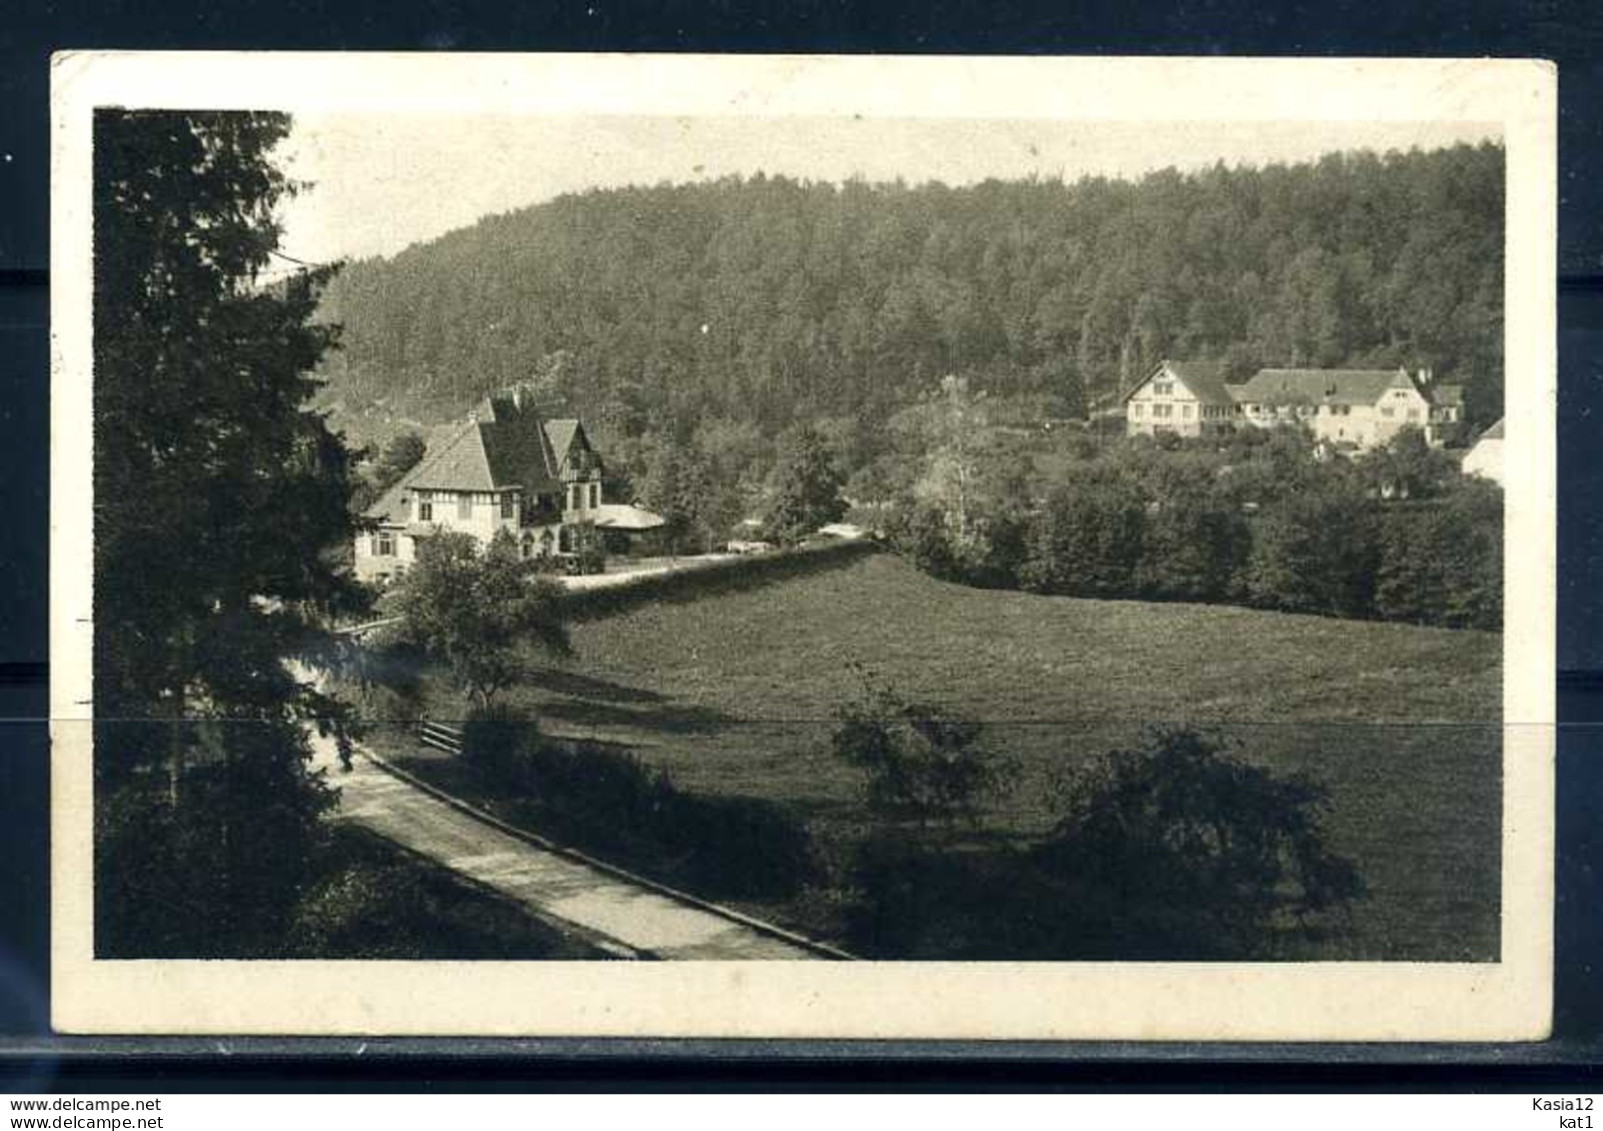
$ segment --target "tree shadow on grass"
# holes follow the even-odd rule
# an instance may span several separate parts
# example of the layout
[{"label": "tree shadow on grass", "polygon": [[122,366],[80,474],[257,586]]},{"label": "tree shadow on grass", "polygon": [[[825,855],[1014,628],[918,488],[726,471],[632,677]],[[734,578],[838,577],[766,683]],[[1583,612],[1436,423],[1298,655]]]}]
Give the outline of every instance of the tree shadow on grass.
[{"label": "tree shadow on grass", "polygon": [[562,669],[546,668],[532,672],[529,682],[543,690],[584,700],[597,700],[610,703],[662,703],[666,699],[660,693]]},{"label": "tree shadow on grass", "polygon": [[732,721],[729,715],[715,709],[696,705],[678,706],[659,702],[641,710],[610,703],[578,699],[544,701],[539,708],[539,714],[549,718],[580,725],[629,727],[678,733],[702,733],[714,731]]}]

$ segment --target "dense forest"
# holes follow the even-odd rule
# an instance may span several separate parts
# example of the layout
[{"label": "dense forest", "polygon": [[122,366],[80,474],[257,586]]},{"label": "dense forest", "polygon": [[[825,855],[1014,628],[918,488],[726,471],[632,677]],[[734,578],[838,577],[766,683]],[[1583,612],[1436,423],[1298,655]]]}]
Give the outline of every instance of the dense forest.
[{"label": "dense forest", "polygon": [[1429,151],[1330,154],[1311,164],[1156,172],[1141,179],[989,181],[971,186],[804,182],[769,176],[591,191],[494,217],[386,259],[350,263],[327,290],[322,316],[344,325],[343,346],[323,367],[337,419],[368,415],[429,421],[456,417],[487,391],[517,381],[538,381],[552,399],[617,439],[720,419],[770,438],[801,418],[885,422],[953,372],[995,397],[1029,402],[1045,415],[1074,416],[1107,401],[1161,357],[1224,359],[1242,376],[1263,365],[1410,365],[1467,385],[1471,423],[1486,424],[1501,414],[1503,149],[1486,144]]}]

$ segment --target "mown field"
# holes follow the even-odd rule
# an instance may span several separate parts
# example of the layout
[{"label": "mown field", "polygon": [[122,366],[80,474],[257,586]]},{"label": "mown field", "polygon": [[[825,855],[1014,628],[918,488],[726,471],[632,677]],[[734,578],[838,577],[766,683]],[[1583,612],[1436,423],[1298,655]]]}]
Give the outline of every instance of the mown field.
[{"label": "mown field", "polygon": [[[1018,759],[1021,770],[1013,790],[986,813],[982,835],[1023,838],[1043,833],[1054,821],[1054,782],[1077,766],[1159,723],[1192,722],[1239,742],[1239,755],[1284,771],[1305,771],[1331,789],[1330,843],[1356,861],[1371,888],[1340,942],[1308,957],[1487,961],[1498,954],[1501,636],[1309,617],[1214,606],[1080,600],[971,589],[932,580],[886,554],[835,569],[716,597],[652,603],[575,626],[575,660],[507,694],[510,701],[537,713],[547,731],[627,742],[688,790],[776,799],[806,815],[825,854],[839,857],[868,826],[856,773],[830,755],[829,736],[836,710],[860,691],[855,662],[904,695],[986,723],[987,741]],[[823,935],[834,929],[828,911],[804,899],[750,909]],[[449,715],[461,701],[436,681],[428,694],[437,715]]]}]

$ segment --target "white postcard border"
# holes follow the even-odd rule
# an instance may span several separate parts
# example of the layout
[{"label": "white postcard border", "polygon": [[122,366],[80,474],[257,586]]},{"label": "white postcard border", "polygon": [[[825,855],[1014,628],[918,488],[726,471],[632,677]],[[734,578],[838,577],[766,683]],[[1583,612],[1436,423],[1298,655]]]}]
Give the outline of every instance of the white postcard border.
[{"label": "white postcard border", "polygon": [[[53,1024],[66,1033],[323,1034],[1193,1040],[1538,1040],[1550,1031],[1552,974],[1555,600],[1556,73],[1549,63],[1513,60],[1401,60],[417,55],[96,52],[59,54],[53,72],[52,241],[51,727],[53,739]],[[90,123],[95,106],[438,113],[801,115],[1150,121],[1447,120],[1502,123],[1508,166],[1506,293],[1507,450],[1504,817],[1501,962],[1487,964],[787,963],[476,963],[95,961],[92,952],[90,666],[92,593]]]}]

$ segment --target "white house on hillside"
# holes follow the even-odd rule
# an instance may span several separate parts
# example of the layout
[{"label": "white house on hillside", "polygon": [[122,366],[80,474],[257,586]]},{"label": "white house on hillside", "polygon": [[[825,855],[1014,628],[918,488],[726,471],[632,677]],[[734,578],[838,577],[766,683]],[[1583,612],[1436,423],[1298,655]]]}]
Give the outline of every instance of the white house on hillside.
[{"label": "white house on hillside", "polygon": [[1195,436],[1233,428],[1236,415],[1235,403],[1224,381],[1223,363],[1170,360],[1165,359],[1123,397],[1128,435],[1172,433],[1183,436]]},{"label": "white house on hillside", "polygon": [[599,529],[646,529],[662,520],[636,507],[607,505],[602,498],[603,465],[578,419],[543,419],[518,389],[487,399],[466,421],[438,436],[416,466],[364,513],[373,527],[355,538],[356,575],[365,580],[385,580],[399,575],[415,559],[419,542],[443,531],[465,531],[487,545],[500,529],[511,533],[525,559],[573,553],[590,544]]},{"label": "white house on hillside", "polygon": [[1401,367],[1391,370],[1343,369],[1263,369],[1232,391],[1241,407],[1243,421],[1261,427],[1301,422],[1317,439],[1361,450],[1386,444],[1404,427],[1418,428],[1434,441],[1432,425],[1433,403],[1422,384]]},{"label": "white house on hillside", "polygon": [[1461,465],[1464,474],[1488,479],[1501,485],[1504,480],[1504,421],[1500,419],[1479,437],[1464,455]]},{"label": "white house on hillside", "polygon": [[1164,360],[1124,397],[1128,433],[1196,436],[1246,425],[1264,428],[1286,425],[1304,426],[1315,438],[1337,447],[1360,451],[1383,445],[1405,427],[1417,427],[1431,444],[1440,444],[1455,434],[1462,420],[1462,387],[1432,384],[1429,369],[1412,376],[1406,369],[1336,369],[1264,368],[1242,384],[1227,384],[1220,363]]}]

